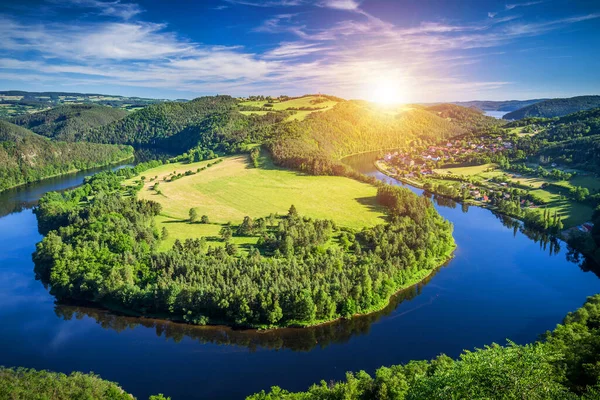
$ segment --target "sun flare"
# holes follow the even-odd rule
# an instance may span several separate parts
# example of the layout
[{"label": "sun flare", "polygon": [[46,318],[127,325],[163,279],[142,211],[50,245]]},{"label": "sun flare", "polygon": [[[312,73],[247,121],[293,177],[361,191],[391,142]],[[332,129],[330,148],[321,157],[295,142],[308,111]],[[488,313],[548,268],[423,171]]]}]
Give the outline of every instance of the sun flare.
[{"label": "sun flare", "polygon": [[370,84],[368,98],[370,101],[384,105],[392,105],[406,103],[407,101],[406,94],[402,87],[401,83],[399,81],[392,79],[380,79]]}]

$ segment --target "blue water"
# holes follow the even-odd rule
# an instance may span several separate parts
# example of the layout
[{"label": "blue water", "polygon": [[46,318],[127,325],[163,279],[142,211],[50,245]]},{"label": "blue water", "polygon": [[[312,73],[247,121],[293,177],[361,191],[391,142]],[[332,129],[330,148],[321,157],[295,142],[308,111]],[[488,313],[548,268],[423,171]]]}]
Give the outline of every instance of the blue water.
[{"label": "blue water", "polygon": [[503,119],[501,118],[509,112],[503,111],[484,111],[484,113],[486,116],[490,116],[499,119]]},{"label": "blue water", "polygon": [[[519,343],[530,342],[561,321],[565,314],[581,306],[587,296],[600,292],[600,279],[566,259],[566,245],[556,254],[551,254],[550,246],[534,242],[521,232],[508,228],[489,210],[473,207],[463,210],[460,204],[436,205],[439,212],[453,223],[458,248],[453,259],[426,283],[399,295],[388,309],[378,314],[304,330],[292,329],[262,333],[232,330],[218,327],[200,328],[147,319],[119,317],[99,310],[57,305],[40,282],[34,279],[31,255],[39,239],[35,218],[30,208],[43,191],[60,189],[77,184],[70,177],[34,186],[0,197],[3,215],[0,220],[0,365],[29,367],[66,372],[75,370],[99,373],[103,378],[119,382],[123,388],[139,398],[161,392],[175,399],[236,398],[276,385],[292,390],[303,390],[316,381],[342,379],[346,371],[363,369],[372,373],[378,366],[401,363],[414,359],[428,359],[442,353],[455,357],[464,349],[471,349],[495,342],[502,343],[508,338]],[[383,178],[368,162],[361,165],[363,171]]]}]

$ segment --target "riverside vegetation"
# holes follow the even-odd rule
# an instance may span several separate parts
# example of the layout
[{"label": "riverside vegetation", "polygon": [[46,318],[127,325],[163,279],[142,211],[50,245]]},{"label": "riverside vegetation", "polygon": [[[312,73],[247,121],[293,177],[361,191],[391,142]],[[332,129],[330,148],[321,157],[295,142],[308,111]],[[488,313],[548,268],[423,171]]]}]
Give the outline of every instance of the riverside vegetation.
[{"label": "riverside vegetation", "polygon": [[103,166],[128,159],[133,157],[133,150],[130,146],[89,143],[84,142],[74,143],[50,140],[23,128],[5,121],[0,120],[0,191],[16,186],[37,181],[53,176],[86,169]]},{"label": "riverside vegetation", "polygon": [[[539,341],[526,345],[517,345],[510,342],[505,346],[495,344],[471,351],[466,351],[456,360],[441,354],[434,360],[415,360],[405,364],[379,368],[372,376],[363,371],[353,373],[347,372],[345,381],[335,382],[322,382],[311,387],[305,392],[293,393],[278,387],[249,396],[250,400],[303,399],[391,399],[406,400],[471,398],[469,399],[596,400],[600,395],[600,294],[589,298],[582,308],[570,314],[552,331],[546,332]],[[45,398],[51,394],[53,399],[70,399],[78,396],[99,399],[133,398],[115,384],[103,381],[98,376],[74,373],[69,376],[49,372],[20,369],[16,370],[0,368],[0,398]],[[151,396],[150,400],[169,399],[163,395]]]},{"label": "riverside vegetation", "polygon": [[155,251],[162,237],[155,227],[154,218],[162,211],[159,203],[127,196],[120,178],[134,173],[128,168],[117,172],[94,175],[81,187],[63,194],[53,193],[44,196],[36,212],[42,228],[50,231],[38,247],[34,256],[37,276],[50,285],[51,291],[59,300],[74,300],[94,302],[111,309],[146,315],[159,315],[196,324],[223,322],[228,324],[259,327],[298,325],[302,326],[373,311],[386,305],[390,296],[400,288],[416,283],[447,259],[454,247],[450,225],[439,216],[428,199],[414,195],[409,190],[380,185],[377,200],[389,210],[390,222],[361,230],[341,229],[332,220],[315,220],[303,217],[292,206],[286,216],[252,219],[248,217],[238,225],[226,226],[221,233],[226,243],[233,234],[258,237],[257,246],[240,255],[235,245],[210,246],[206,238],[179,240],[166,252]]}]

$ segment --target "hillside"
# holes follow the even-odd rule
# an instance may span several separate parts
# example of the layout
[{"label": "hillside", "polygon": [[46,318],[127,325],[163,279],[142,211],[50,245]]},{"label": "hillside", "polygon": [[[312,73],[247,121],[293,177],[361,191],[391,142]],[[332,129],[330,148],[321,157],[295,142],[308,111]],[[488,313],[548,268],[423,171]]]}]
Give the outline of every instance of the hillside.
[{"label": "hillside", "polygon": [[440,117],[448,120],[458,125],[470,130],[477,129],[482,129],[500,125],[502,122],[495,118],[484,115],[480,110],[473,108],[469,108],[452,104],[441,104],[428,107],[425,110],[433,113]]},{"label": "hillside", "polygon": [[280,121],[286,116],[275,113],[268,113],[264,115],[243,115],[238,111],[237,100],[229,96],[216,96],[212,97],[201,97],[189,102],[175,102],[152,105],[128,115],[122,119],[91,131],[87,139],[93,142],[126,144],[155,147],[182,152],[198,145],[206,149],[224,152],[235,151],[243,143],[256,141],[254,136],[262,136],[263,125]]},{"label": "hillside", "polygon": [[167,100],[99,94],[64,92],[32,92],[13,90],[7,91],[0,91],[0,117],[7,118],[19,116],[46,110],[61,105],[83,104],[102,105],[131,111],[139,109],[151,104],[166,102]]},{"label": "hillside", "polygon": [[541,102],[548,99],[532,99],[530,100],[517,100],[495,101],[477,101],[455,102],[451,103],[453,104],[465,107],[474,107],[486,111],[502,111],[509,112],[514,111],[527,106]]},{"label": "hillside", "polygon": [[373,104],[364,102],[346,101],[338,104],[331,110],[310,115],[304,120],[282,124],[276,127],[268,146],[278,164],[292,168],[297,168],[317,174],[342,174],[341,167],[337,161],[342,157],[361,152],[381,150],[401,147],[416,139],[425,140],[432,140],[464,134],[468,131],[459,125],[440,117],[429,111],[414,109],[394,115],[386,113]]},{"label": "hillside", "polygon": [[133,151],[130,147],[87,143],[72,143],[52,141],[23,128],[5,121],[0,120],[0,191],[21,184],[33,182],[48,177],[69,172],[107,165],[133,156]]},{"label": "hillside", "polygon": [[251,100],[240,103],[242,113],[248,115],[260,113],[261,114],[274,111],[286,111],[290,114],[286,119],[286,121],[302,120],[312,113],[328,110],[344,100],[336,97],[318,94],[320,95],[307,95],[295,98],[290,98],[263,100]]},{"label": "hillside", "polygon": [[588,110],[594,108],[600,107],[600,96],[576,96],[578,97],[566,98],[560,98],[547,100],[525,107],[504,115],[503,119],[510,120],[516,120],[529,117],[541,117],[546,118],[559,117],[580,111]]},{"label": "hillside", "polygon": [[89,104],[75,104],[71,105],[62,105],[49,110],[20,116],[9,120],[15,124],[27,128],[34,132],[43,136],[65,141],[79,141],[84,139],[87,134],[91,130],[113,122],[125,117],[128,113],[124,110],[112,107]]}]

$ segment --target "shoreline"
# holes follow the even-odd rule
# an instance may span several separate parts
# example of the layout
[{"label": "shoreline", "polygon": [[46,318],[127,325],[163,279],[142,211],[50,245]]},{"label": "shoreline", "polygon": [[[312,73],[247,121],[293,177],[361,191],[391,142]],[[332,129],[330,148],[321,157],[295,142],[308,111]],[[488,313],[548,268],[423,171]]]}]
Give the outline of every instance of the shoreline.
[{"label": "shoreline", "polygon": [[83,169],[75,169],[71,170],[61,173],[50,175],[34,181],[26,182],[8,187],[4,189],[0,190],[0,194],[5,192],[9,190],[18,188],[32,184],[37,184],[49,179],[54,178],[60,177],[81,172],[92,170],[98,168],[102,168],[113,165],[121,163],[131,159],[135,158],[135,154],[133,153],[129,156],[124,158],[99,165]]},{"label": "shoreline", "polygon": [[[444,198],[449,199],[459,204],[466,204],[466,205],[478,207],[489,210],[495,213],[509,217],[524,223],[525,221],[518,217],[499,210],[498,208],[476,200],[460,200],[437,193],[428,191],[428,192]],[[402,183],[425,191],[422,184],[405,178],[393,175],[387,171],[380,164],[380,160],[376,160],[374,164],[377,170],[385,175]],[[538,231],[538,232],[547,234],[558,238],[566,242],[566,238],[563,233],[572,228],[568,228],[557,234],[559,235],[544,231]]]}]

